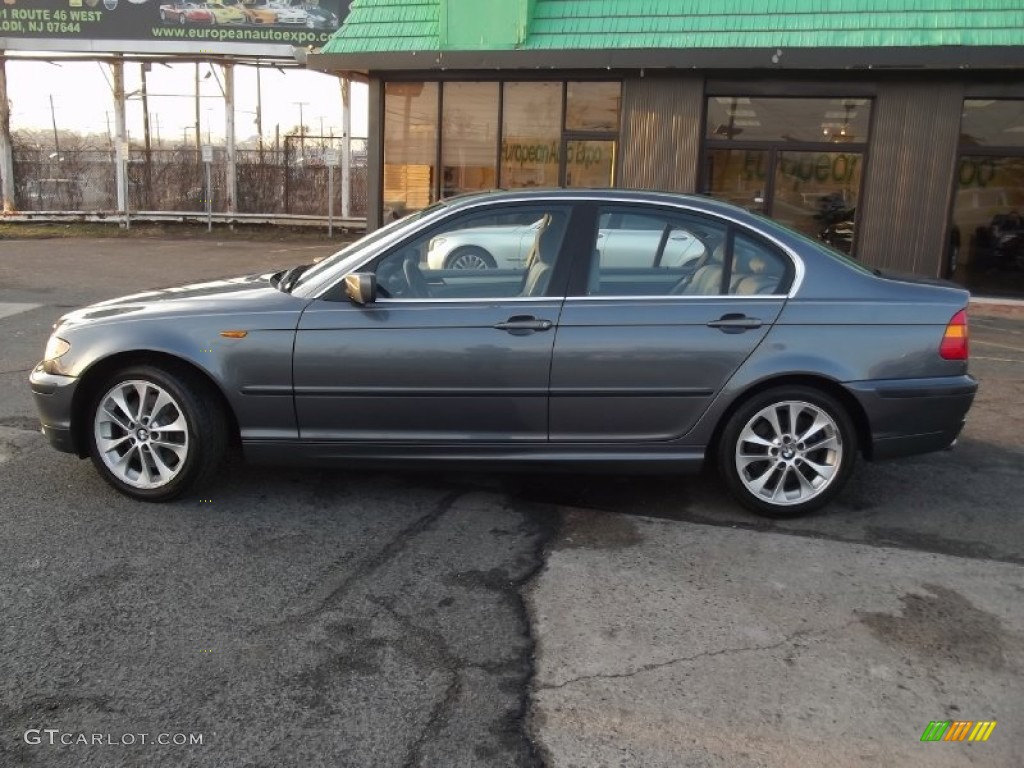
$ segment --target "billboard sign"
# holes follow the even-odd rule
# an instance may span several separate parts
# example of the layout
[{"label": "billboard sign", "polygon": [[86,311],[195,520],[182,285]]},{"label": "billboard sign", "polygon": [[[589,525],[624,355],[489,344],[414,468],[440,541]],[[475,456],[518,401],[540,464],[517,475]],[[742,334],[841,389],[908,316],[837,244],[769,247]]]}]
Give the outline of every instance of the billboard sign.
[{"label": "billboard sign", "polygon": [[293,47],[321,47],[345,18],[351,0],[3,0],[0,10],[0,49],[140,53],[238,54],[289,56]]}]

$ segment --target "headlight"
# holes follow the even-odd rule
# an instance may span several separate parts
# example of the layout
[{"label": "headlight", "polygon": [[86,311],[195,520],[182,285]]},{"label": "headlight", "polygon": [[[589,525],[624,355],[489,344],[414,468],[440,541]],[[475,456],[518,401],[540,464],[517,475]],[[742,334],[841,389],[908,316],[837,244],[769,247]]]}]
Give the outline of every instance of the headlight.
[{"label": "headlight", "polygon": [[65,340],[54,335],[51,335],[47,343],[44,353],[44,361],[55,360],[68,352],[71,347],[70,343]]}]

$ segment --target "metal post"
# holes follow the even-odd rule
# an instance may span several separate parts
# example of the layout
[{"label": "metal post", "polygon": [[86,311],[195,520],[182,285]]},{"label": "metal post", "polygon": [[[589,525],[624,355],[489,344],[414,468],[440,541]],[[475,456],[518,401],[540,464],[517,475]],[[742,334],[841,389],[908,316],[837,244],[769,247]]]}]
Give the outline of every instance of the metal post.
[{"label": "metal post", "polygon": [[211,174],[211,161],[204,162],[205,168],[206,194],[206,207],[208,228],[208,232],[212,231],[212,197]]},{"label": "metal post", "polygon": [[226,136],[226,213],[235,213],[237,209],[237,181],[234,94],[234,77],[233,64],[226,62],[223,66],[224,80],[224,91],[226,126],[225,130]]},{"label": "metal post", "polygon": [[351,107],[350,103],[351,93],[351,80],[347,77],[341,79],[342,103],[342,144],[341,167],[341,196],[342,206],[341,215],[346,220],[351,218]]},{"label": "metal post", "polygon": [[334,165],[329,163],[328,168],[328,234],[329,238],[333,237],[333,212],[334,190]]},{"label": "metal post", "polygon": [[0,55],[0,190],[4,212],[13,212],[15,208],[15,189],[13,167],[13,144],[10,129],[10,106],[7,94],[6,67],[6,59]]},{"label": "metal post", "polygon": [[126,226],[128,222],[127,201],[128,182],[127,177],[127,139],[125,113],[125,98],[123,61],[118,56],[111,64],[113,78],[115,118],[115,150],[117,203],[118,211],[123,212]]}]

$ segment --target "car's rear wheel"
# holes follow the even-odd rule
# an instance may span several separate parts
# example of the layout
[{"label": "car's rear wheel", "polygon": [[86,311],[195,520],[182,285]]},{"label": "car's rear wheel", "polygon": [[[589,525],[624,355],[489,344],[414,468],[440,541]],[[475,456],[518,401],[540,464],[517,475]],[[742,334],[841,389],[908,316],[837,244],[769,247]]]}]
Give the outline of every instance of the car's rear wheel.
[{"label": "car's rear wheel", "polygon": [[842,404],[829,394],[809,387],[789,386],[771,389],[754,396],[740,406],[726,424],[718,450],[719,468],[735,498],[746,507],[759,515],[776,518],[796,517],[824,506],[838,494],[851,475],[857,454],[857,434],[851,418]]},{"label": "car's rear wheel", "polygon": [[496,268],[496,262],[492,255],[482,248],[473,246],[468,246],[457,249],[450,254],[445,262],[445,269],[465,269],[476,270]]},{"label": "car's rear wheel", "polygon": [[89,444],[91,459],[103,478],[117,490],[133,498],[150,501],[168,501],[205,484],[216,472],[225,453],[228,439],[227,419],[208,390],[209,386],[195,374],[187,371],[172,371],[156,366],[142,365],[125,368],[110,377],[99,387],[90,407]]}]

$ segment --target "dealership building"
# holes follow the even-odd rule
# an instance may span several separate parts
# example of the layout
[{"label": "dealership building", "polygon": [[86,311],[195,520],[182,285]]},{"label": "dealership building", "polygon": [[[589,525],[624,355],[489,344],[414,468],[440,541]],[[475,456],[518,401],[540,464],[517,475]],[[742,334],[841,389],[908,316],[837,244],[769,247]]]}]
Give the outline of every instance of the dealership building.
[{"label": "dealership building", "polygon": [[624,187],[708,194],[754,210],[850,252],[868,265],[954,279],[982,293],[1024,293],[1024,5],[1006,0],[769,0],[720,0],[354,0],[344,24],[308,63],[317,70],[365,75],[370,87],[369,227],[455,194],[500,187]]}]

